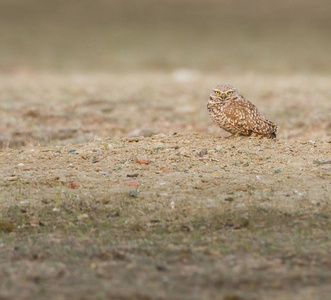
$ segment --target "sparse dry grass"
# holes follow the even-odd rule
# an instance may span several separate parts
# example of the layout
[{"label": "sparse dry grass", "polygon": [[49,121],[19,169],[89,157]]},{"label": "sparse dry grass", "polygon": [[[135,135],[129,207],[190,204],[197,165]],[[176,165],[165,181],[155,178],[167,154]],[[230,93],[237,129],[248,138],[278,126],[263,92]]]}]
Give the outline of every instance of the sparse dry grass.
[{"label": "sparse dry grass", "polygon": [[[325,207],[325,213],[311,213],[309,208],[292,213],[270,207],[262,209],[255,202],[238,209],[236,204],[221,202],[203,210],[188,199],[176,202],[176,208],[172,209],[163,201],[146,201],[140,197],[133,199],[123,195],[121,201],[112,202],[112,209],[106,208],[94,198],[79,199],[68,193],[61,202],[30,206],[24,209],[21,204],[8,208],[7,215],[13,220],[21,222],[21,228],[13,230],[10,234],[2,232],[2,257],[1,268],[2,296],[36,298],[56,293],[66,297],[89,298],[103,298],[111,296],[117,298],[152,298],[197,299],[236,295],[243,299],[272,298],[278,295],[290,299],[300,290],[306,289],[323,298],[319,290],[328,287],[330,280],[329,238],[330,232],[330,207]],[[20,287],[19,291],[13,291],[13,287]],[[87,218],[81,218],[82,214],[88,214]],[[55,206],[60,212],[53,212]],[[32,221],[36,217],[38,222]]]}]

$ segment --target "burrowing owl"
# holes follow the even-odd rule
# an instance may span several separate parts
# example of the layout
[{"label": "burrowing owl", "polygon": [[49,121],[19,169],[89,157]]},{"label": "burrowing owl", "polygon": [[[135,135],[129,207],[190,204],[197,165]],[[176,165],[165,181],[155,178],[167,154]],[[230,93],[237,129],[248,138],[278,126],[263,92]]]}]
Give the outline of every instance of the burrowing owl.
[{"label": "burrowing owl", "polygon": [[228,84],[222,84],[217,86],[211,91],[207,107],[213,121],[223,129],[235,135],[246,135],[244,136],[256,135],[275,139],[276,137],[277,125],[267,119],[262,115],[254,104],[244,98],[235,87]]}]

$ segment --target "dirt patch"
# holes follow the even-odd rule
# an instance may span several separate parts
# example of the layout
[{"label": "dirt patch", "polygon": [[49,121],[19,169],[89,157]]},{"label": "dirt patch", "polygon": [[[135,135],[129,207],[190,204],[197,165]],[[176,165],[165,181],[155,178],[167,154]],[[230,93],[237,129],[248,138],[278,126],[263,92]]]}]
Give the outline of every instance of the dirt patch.
[{"label": "dirt patch", "polygon": [[[331,294],[330,249],[331,221],[330,194],[331,104],[330,83],[330,0],[321,0],[318,5],[310,1],[263,1],[168,0],[161,3],[152,0],[126,1],[3,0],[0,12],[0,226],[0,299],[269,299],[329,299]],[[252,138],[225,139],[228,134],[212,123],[206,108],[210,88],[221,83],[232,84],[266,116],[280,127],[277,141]]]},{"label": "dirt patch", "polygon": [[[220,138],[195,134],[178,134],[170,136],[161,134],[150,137],[137,137],[117,139],[102,139],[85,144],[58,146],[52,148],[40,147],[18,150],[4,150],[1,154],[3,182],[8,184],[43,185],[51,193],[53,185],[62,184],[83,193],[90,193],[91,188],[97,192],[116,191],[123,194],[127,186],[134,186],[141,197],[146,198],[150,194],[172,201],[178,199],[191,197],[196,200],[213,195],[218,190],[217,198],[225,200],[231,196],[233,201],[238,198],[249,197],[252,201],[264,199],[285,201],[289,197],[308,199],[320,198],[320,203],[328,200],[328,184],[330,173],[330,140],[322,141],[290,141],[249,138]],[[299,204],[295,201],[289,201],[286,207]]]},{"label": "dirt patch", "polygon": [[[328,100],[329,78],[300,76],[278,78],[254,75],[227,76],[227,81],[236,85],[266,116],[280,125],[279,140],[251,138],[224,138],[227,134],[212,123],[205,108],[210,88],[224,79],[222,74],[209,75],[186,73],[179,79],[177,74],[100,75],[92,77],[45,75],[4,76],[0,81],[0,92],[3,100],[0,112],[3,147],[0,152],[0,215],[0,280],[2,284],[0,296],[7,299],[28,298],[50,298],[181,299],[308,299],[316,297],[327,299],[330,292],[330,206],[331,188],[330,141]],[[315,84],[314,96],[315,102],[311,103],[311,81]]]},{"label": "dirt patch", "polygon": [[0,110],[0,142],[3,147],[7,146],[17,148],[28,144],[37,145],[64,145],[68,143],[81,143],[90,141],[97,137],[149,136],[160,133],[170,135],[176,132],[209,134],[217,136],[229,135],[213,124],[206,109],[207,101],[211,88],[222,81],[235,85],[244,96],[258,106],[262,113],[280,126],[278,137],[284,139],[324,139],[330,137],[330,96],[328,91],[330,78],[326,76],[270,76],[247,74],[241,75],[221,74],[205,74],[188,70],[168,74],[160,73],[126,74],[118,75],[114,74],[89,76],[75,75],[25,74],[14,76],[3,76],[0,80],[0,95],[2,100]]},{"label": "dirt patch", "polygon": [[[27,295],[47,295],[55,293],[68,297],[85,295],[126,299],[133,298],[156,299],[195,299],[220,297],[224,299],[248,299],[278,297],[293,299],[293,290],[306,289],[310,294],[323,296],[322,290],[330,283],[328,243],[326,237],[330,231],[330,202],[331,190],[330,141],[278,141],[250,138],[229,139],[197,134],[178,134],[169,136],[162,134],[149,137],[138,137],[115,139],[100,139],[90,143],[64,146],[27,148],[20,150],[3,149],[0,156],[2,174],[1,183],[2,199],[1,206],[2,218],[1,231],[3,256],[0,275],[7,284],[2,293],[3,297],[21,296],[9,286],[25,287]],[[310,299],[307,295],[300,294],[302,299]]]}]

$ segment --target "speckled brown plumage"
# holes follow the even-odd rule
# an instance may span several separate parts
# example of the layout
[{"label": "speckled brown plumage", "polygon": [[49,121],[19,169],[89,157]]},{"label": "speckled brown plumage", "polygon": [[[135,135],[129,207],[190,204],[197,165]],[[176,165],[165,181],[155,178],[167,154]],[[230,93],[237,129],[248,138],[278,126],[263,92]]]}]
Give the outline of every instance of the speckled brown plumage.
[{"label": "speckled brown plumage", "polygon": [[276,139],[277,125],[265,118],[254,104],[244,98],[235,87],[228,84],[222,84],[214,87],[210,95],[207,107],[210,115],[214,122],[222,128],[234,135],[242,135],[246,136],[255,135]]}]

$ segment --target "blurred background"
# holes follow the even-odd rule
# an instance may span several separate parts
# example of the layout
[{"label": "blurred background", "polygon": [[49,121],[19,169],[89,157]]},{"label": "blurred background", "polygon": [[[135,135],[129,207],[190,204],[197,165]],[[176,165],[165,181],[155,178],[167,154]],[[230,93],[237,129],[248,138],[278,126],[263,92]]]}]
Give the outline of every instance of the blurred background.
[{"label": "blurred background", "polygon": [[330,50],[331,46],[331,0],[280,0],[276,1],[258,0],[89,0],[0,0],[0,72],[9,72],[41,70],[46,71],[66,71],[73,72],[90,71],[117,72],[143,70],[172,70],[178,68],[186,68],[207,71],[218,71],[239,72],[243,71],[274,72],[312,72],[325,73],[331,70]]},{"label": "blurred background", "polygon": [[176,132],[189,133],[193,132],[223,136],[228,134],[212,123],[206,109],[207,98],[212,87],[222,82],[233,84],[269,118],[280,126],[279,138],[329,138],[331,134],[331,95],[330,86],[331,76],[331,0],[277,0],[72,0],[0,0],[0,146],[20,147],[29,144],[49,144],[84,143],[96,137],[150,136],[157,133],[172,134]]}]

